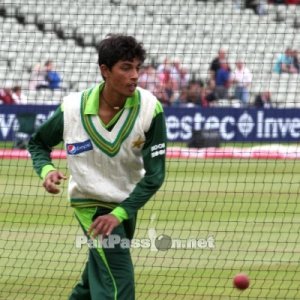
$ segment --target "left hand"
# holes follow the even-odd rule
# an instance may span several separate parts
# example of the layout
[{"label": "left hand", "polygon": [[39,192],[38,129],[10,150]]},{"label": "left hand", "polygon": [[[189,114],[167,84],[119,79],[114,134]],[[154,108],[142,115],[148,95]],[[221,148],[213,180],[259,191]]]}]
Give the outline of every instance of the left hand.
[{"label": "left hand", "polygon": [[107,215],[100,216],[96,218],[90,227],[88,231],[88,235],[90,235],[94,238],[99,235],[107,236],[110,235],[114,228],[118,226],[120,223],[118,219],[114,216],[110,214],[105,214]]}]

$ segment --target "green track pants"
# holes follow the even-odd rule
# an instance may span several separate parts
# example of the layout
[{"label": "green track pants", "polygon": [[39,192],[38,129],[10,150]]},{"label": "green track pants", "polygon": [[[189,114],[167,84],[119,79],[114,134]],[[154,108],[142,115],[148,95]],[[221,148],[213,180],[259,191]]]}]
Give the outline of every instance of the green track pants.
[{"label": "green track pants", "polygon": [[[89,249],[89,257],[82,275],[81,281],[75,286],[70,296],[69,300],[135,300],[134,272],[129,247],[122,246],[122,243],[116,244],[114,242],[111,244],[107,242],[105,247],[93,247]],[[98,208],[75,208],[75,214],[85,234],[95,218],[101,215],[107,214],[111,211],[106,208],[96,207]],[[132,239],[135,227],[136,218],[124,221],[119,226],[115,228],[111,235],[114,237],[113,242],[116,237],[127,241]]]}]

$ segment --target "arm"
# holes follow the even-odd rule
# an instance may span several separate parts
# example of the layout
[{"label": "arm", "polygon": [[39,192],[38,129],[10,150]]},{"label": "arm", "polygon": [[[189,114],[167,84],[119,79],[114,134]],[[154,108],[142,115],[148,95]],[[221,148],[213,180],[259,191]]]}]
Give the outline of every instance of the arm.
[{"label": "arm", "polygon": [[289,73],[289,65],[288,65],[285,63],[281,63],[281,72],[284,72]]},{"label": "arm", "polygon": [[37,173],[44,181],[43,185],[48,192],[53,194],[59,193],[59,189],[56,186],[60,184],[61,180],[66,178],[62,173],[56,170],[53,164],[51,159],[51,155],[52,147],[60,143],[63,139],[63,112],[60,106],[51,117],[42,125],[39,128],[32,136],[29,142],[28,147],[28,151],[30,152],[33,163],[34,168]]},{"label": "arm", "polygon": [[129,218],[135,215],[138,210],[154,195],[161,186],[165,177],[165,156],[166,134],[165,122],[163,113],[161,112],[154,117],[150,130],[146,134],[146,141],[143,150],[144,167],[146,172],[144,176],[127,199],[121,203],[119,207],[123,208],[126,212]]},{"label": "arm", "polygon": [[148,200],[154,195],[163,183],[165,176],[165,156],[166,134],[166,128],[164,116],[161,105],[160,103],[156,111],[158,112],[154,117],[150,128],[146,135],[146,141],[142,151],[145,171],[146,171],[144,176],[138,183],[128,198],[126,199],[116,208],[109,214],[103,216],[99,216],[93,223],[90,228],[88,234],[92,233],[93,238],[99,234],[109,235],[115,227],[121,223],[122,221],[130,218],[135,215],[140,208],[145,205]]}]

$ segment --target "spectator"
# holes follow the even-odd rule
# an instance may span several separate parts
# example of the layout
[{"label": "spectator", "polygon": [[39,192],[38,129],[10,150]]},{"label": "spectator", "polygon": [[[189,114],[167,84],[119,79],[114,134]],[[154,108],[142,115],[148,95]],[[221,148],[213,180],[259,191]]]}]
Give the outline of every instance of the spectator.
[{"label": "spectator", "polygon": [[216,81],[215,94],[218,100],[219,99],[228,99],[228,92],[230,85],[230,71],[229,66],[227,61],[223,60],[221,60],[220,63],[220,67],[217,72],[216,75]]},{"label": "spectator", "polygon": [[266,14],[265,6],[264,5],[262,0],[245,0],[245,8],[252,9],[256,15],[262,15]]},{"label": "spectator", "polygon": [[11,95],[13,100],[15,104],[27,104],[27,98],[22,92],[22,90],[20,86],[14,86],[11,91]]},{"label": "spectator", "polygon": [[0,104],[4,104],[8,105],[15,104],[27,104],[27,97],[23,94],[20,86],[15,86],[12,88],[6,88],[0,89]]},{"label": "spectator", "polygon": [[279,4],[286,4],[286,1],[288,0],[269,0],[268,3]]},{"label": "spectator", "polygon": [[158,65],[157,70],[156,69],[160,82],[164,82],[169,80],[168,79],[170,76],[171,71],[171,67],[170,60],[166,57],[162,63]]},{"label": "spectator", "polygon": [[248,68],[246,67],[241,59],[238,59],[236,63],[236,67],[231,77],[231,83],[234,84],[235,88],[234,95],[235,98],[240,100],[244,105],[247,105],[249,101],[250,96],[249,93],[249,89],[252,82],[252,74]]},{"label": "spectator", "polygon": [[42,64],[36,64],[33,68],[31,72],[29,83],[29,89],[32,90],[37,90],[39,85],[43,86],[47,85],[47,82],[45,80],[45,71],[41,65]]},{"label": "spectator", "polygon": [[202,95],[203,84],[201,81],[197,80],[191,80],[188,85],[187,90],[187,103],[189,103],[196,106],[203,106]]},{"label": "spectator", "polygon": [[172,77],[171,76],[171,67],[170,62],[168,58],[165,58],[164,62],[158,66],[157,71],[157,75],[159,80],[159,84],[156,95],[159,100],[161,101],[164,106],[168,106],[172,105],[175,98],[174,92],[175,84]]},{"label": "spectator", "polygon": [[181,63],[179,59],[180,58],[174,58],[173,62],[170,69],[170,75],[174,85],[174,93],[178,95],[179,95],[179,92],[182,88],[187,86],[189,81],[189,77],[190,77],[186,69],[182,67]]},{"label": "spectator", "polygon": [[291,5],[296,4],[300,4],[300,0],[289,0],[285,1],[288,2],[285,4],[293,4]]},{"label": "spectator", "polygon": [[60,76],[58,72],[54,70],[54,65],[52,61],[51,60],[47,60],[45,64],[45,83],[39,84],[37,87],[37,89],[48,89],[53,90],[58,89],[60,88],[61,80]]},{"label": "spectator", "polygon": [[298,72],[296,68],[294,67],[293,62],[293,51],[291,48],[287,48],[284,54],[280,54],[277,59],[273,69],[274,72],[279,74],[284,73],[290,73],[294,74]]},{"label": "spectator", "polygon": [[216,87],[215,82],[216,81],[212,79],[208,79],[204,88],[204,92],[205,98],[208,102],[209,103],[210,103],[217,100],[217,98],[215,92]]},{"label": "spectator", "polygon": [[189,81],[188,86],[181,89],[179,97],[175,100],[175,105],[180,106],[193,107],[197,106],[206,107],[208,106],[207,101],[205,97],[205,89],[202,81],[200,80],[193,80]]},{"label": "spectator", "polygon": [[163,105],[164,106],[171,106],[173,103],[175,99],[174,91],[173,86],[171,79],[167,79],[169,80],[159,84],[161,85],[158,86],[155,96],[160,100],[160,101]]},{"label": "spectator", "polygon": [[14,100],[12,96],[12,92],[11,89],[7,88],[4,88],[0,89],[0,104],[8,105],[15,104]]},{"label": "spectator", "polygon": [[[220,68],[220,62],[226,60],[227,60],[227,55],[226,51],[222,48],[220,50],[219,48],[218,56],[214,58],[210,65],[209,72],[210,70],[210,78],[214,80],[214,81],[216,80],[216,76],[217,72]],[[230,68],[229,69],[230,71]]]},{"label": "spectator", "polygon": [[270,108],[272,107],[271,100],[271,93],[269,91],[265,91],[263,92],[258,94],[255,98],[254,106],[257,108]]},{"label": "spectator", "polygon": [[174,100],[173,106],[188,106],[188,89],[189,88],[185,87],[181,89],[180,92],[179,96]]},{"label": "spectator", "polygon": [[293,66],[297,71],[296,73],[299,73],[300,71],[300,67],[298,55],[298,51],[297,50],[293,50],[292,52]]},{"label": "spectator", "polygon": [[140,76],[139,81],[139,86],[150,91],[154,94],[156,94],[158,89],[159,83],[159,79],[156,70],[153,65],[148,65],[146,66],[145,66]]}]

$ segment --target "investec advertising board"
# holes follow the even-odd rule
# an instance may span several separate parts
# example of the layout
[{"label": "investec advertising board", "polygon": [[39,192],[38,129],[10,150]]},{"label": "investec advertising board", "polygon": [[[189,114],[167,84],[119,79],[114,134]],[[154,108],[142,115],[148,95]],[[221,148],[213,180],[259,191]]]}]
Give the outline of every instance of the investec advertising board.
[{"label": "investec advertising board", "polygon": [[187,141],[191,139],[193,130],[198,131],[205,129],[218,130],[223,141],[243,141],[247,142],[256,141],[299,141],[300,135],[300,109],[270,109],[260,110],[253,108],[249,109],[227,108],[212,108],[202,109],[182,108],[178,109],[174,108],[165,109],[169,141]]},{"label": "investec advertising board", "polygon": [[[270,109],[260,110],[253,108],[246,109],[238,108],[207,108],[203,109],[197,108],[171,108],[165,107],[168,141],[174,141],[187,142],[191,139],[193,131],[199,131],[205,129],[218,130],[223,141],[242,141],[246,142],[261,141],[270,142],[291,141],[298,142],[300,139],[300,109]],[[56,106],[36,106],[30,105],[26,106],[20,105],[16,105],[6,106],[0,105],[0,141],[7,141],[12,140],[15,131],[18,127],[18,120],[17,116],[25,112],[32,112],[36,114],[36,125],[38,126],[51,116],[56,108]]]}]

